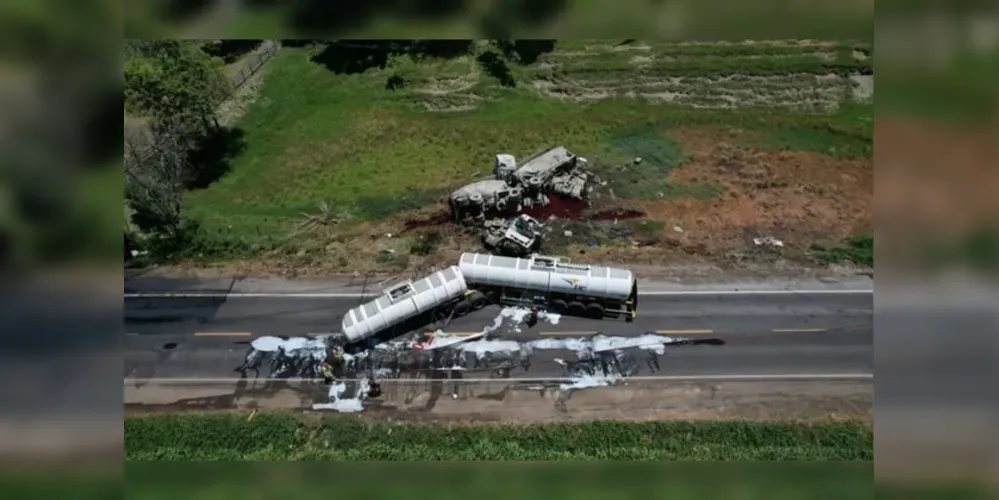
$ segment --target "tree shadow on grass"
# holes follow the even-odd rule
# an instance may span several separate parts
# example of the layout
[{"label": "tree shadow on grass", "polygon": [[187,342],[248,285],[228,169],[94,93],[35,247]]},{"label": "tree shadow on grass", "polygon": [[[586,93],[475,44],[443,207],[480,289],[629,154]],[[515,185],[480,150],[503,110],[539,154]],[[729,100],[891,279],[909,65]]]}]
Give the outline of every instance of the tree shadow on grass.
[{"label": "tree shadow on grass", "polygon": [[370,69],[385,69],[390,56],[403,54],[408,55],[414,59],[435,58],[454,58],[470,53],[473,47],[473,41],[469,40],[338,40],[330,43],[320,52],[313,56],[310,60],[337,74],[355,74],[362,73]]},{"label": "tree shadow on grass", "polygon": [[227,173],[231,167],[231,161],[245,150],[246,144],[243,130],[236,127],[221,127],[210,132],[198,141],[197,145],[188,154],[188,160],[191,168],[185,187],[189,189],[204,189]]},{"label": "tree shadow on grass", "polygon": [[519,64],[524,65],[534,64],[542,55],[553,51],[556,45],[556,40],[552,39],[518,39],[514,40],[499,40],[496,44],[506,58]]},{"label": "tree shadow on grass", "polygon": [[509,68],[503,59],[495,51],[486,51],[477,57],[477,61],[487,74],[497,79],[503,87],[516,87],[516,82]]},{"label": "tree shadow on grass", "polygon": [[338,41],[328,44],[322,51],[310,58],[312,62],[322,65],[328,70],[338,74],[344,74],[348,75],[362,73],[370,69],[384,69],[387,64],[389,57],[393,51],[391,41],[379,40],[347,42]]}]

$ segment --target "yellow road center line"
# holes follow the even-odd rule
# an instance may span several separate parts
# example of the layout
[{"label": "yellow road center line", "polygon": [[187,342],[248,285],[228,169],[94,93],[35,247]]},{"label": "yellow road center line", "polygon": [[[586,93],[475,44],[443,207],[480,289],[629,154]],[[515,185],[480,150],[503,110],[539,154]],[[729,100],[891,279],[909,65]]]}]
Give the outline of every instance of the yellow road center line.
[{"label": "yellow road center line", "polygon": [[545,336],[588,336],[595,335],[600,332],[592,331],[580,331],[576,332],[540,332],[540,335]]},{"label": "yellow road center line", "polygon": [[794,333],[817,332],[822,332],[827,330],[824,328],[789,328],[787,329],[773,329],[772,332],[783,333]]},{"label": "yellow road center line", "polygon": [[446,335],[459,336],[471,336],[480,334],[482,332],[446,332],[445,330],[444,334]]},{"label": "yellow road center line", "polygon": [[704,334],[708,334],[713,333],[713,330],[705,329],[689,329],[687,330],[658,330],[655,332],[659,334],[676,335],[685,335]]},{"label": "yellow road center line", "polygon": [[248,332],[195,332],[194,335],[200,337],[247,337],[252,336],[252,333]]}]

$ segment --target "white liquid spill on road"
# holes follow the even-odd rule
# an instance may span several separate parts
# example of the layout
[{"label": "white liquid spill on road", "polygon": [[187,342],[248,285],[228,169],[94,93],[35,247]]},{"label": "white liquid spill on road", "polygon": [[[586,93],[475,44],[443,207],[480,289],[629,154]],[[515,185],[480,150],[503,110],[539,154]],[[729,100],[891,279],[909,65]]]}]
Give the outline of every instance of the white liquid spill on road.
[{"label": "white liquid spill on road", "polygon": [[[582,389],[615,385],[637,373],[637,363],[625,350],[638,349],[653,357],[664,354],[666,345],[686,342],[690,339],[657,335],[650,333],[635,337],[598,335],[590,337],[543,338],[524,342],[502,339],[503,333],[521,332],[519,327],[530,315],[530,309],[509,307],[504,309],[479,333],[471,336],[451,335],[441,330],[412,339],[400,339],[378,344],[374,348],[354,354],[342,353],[340,361],[346,369],[361,371],[363,361],[368,361],[366,374],[356,382],[333,381],[325,402],[313,404],[312,409],[349,413],[362,411],[372,383],[367,377],[391,378],[399,375],[398,368],[387,368],[378,358],[396,359],[400,356],[425,356],[431,354],[425,351],[448,350],[452,353],[472,354],[480,361],[495,362],[495,356],[527,362],[536,350],[561,350],[575,352],[576,360],[555,359],[565,370],[571,382],[561,384],[558,388],[567,393]],[[275,371],[310,370],[315,377],[317,367],[325,361],[328,350],[327,336],[282,338],[270,336],[253,340],[244,366],[259,366],[263,359],[271,359]],[[431,370],[457,372],[470,370],[462,362],[446,356],[440,365],[430,365]],[[562,318],[556,314],[538,311],[538,320],[554,325]]]},{"label": "white liquid spill on road", "polygon": [[[491,333],[500,328],[506,320],[512,321],[511,330],[521,334],[520,324],[524,322],[531,312],[528,308],[516,307],[507,307],[502,309],[500,313],[495,319],[493,325],[486,327],[482,333]],[[557,325],[561,319],[561,315],[544,311],[538,311],[538,321],[546,321],[552,325]]]},{"label": "white liquid spill on road", "polygon": [[479,340],[462,344],[457,348],[462,351],[475,354],[479,359],[483,359],[486,355],[496,353],[513,354],[524,351],[524,345],[519,342],[507,340]]}]

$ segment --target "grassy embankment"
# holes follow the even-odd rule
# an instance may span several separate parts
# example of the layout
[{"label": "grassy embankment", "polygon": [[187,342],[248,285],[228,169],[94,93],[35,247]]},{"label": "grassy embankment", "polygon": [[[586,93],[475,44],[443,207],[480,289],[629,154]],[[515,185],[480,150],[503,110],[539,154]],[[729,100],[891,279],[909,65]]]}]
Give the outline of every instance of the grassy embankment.
[{"label": "grassy embankment", "polygon": [[262,413],[249,420],[245,414],[177,414],[127,417],[124,424],[126,460],[253,460],[272,461],[301,460],[673,460],[871,460],[873,455],[873,432],[868,424],[845,422],[814,424],[787,422],[596,422],[517,426],[458,426],[402,424],[365,421],[342,417],[319,419],[284,413]]},{"label": "grassy embankment", "polygon": [[[621,222],[632,236],[620,238],[599,227],[573,241],[551,242],[567,253],[588,247],[591,257],[656,262],[699,257],[723,259],[746,246],[746,232],[783,238],[793,257],[821,261],[809,249],[816,240],[831,244],[869,228],[873,107],[866,85],[873,72],[871,47],[854,42],[665,45],[641,42],[618,46],[607,42],[564,41],[529,64],[509,62],[491,67],[475,57],[489,48],[476,46],[473,54],[415,60],[399,55],[372,61],[370,51],[324,51],[322,47],[284,48],[267,66],[268,75],[255,102],[239,123],[246,149],[232,161],[229,171],[208,188],[188,194],[188,213],[200,223],[206,234],[189,253],[203,260],[243,260],[263,266],[341,270],[390,270],[448,257],[445,250],[429,252],[417,243],[430,232],[442,232],[441,250],[467,249],[470,239],[436,225],[407,231],[405,221],[431,217],[448,191],[490,172],[493,154],[506,151],[522,158],[549,144],[563,144],[598,164],[614,204],[646,212],[643,220]],[[657,243],[633,253],[636,238],[652,238]],[[645,159],[641,165],[615,168],[637,155]],[[377,258],[391,249],[393,259]]]}]

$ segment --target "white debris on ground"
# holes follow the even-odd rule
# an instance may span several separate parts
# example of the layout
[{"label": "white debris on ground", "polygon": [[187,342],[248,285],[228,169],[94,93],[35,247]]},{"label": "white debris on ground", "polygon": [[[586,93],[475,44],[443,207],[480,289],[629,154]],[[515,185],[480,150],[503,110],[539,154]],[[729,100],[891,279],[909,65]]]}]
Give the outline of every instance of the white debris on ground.
[{"label": "white debris on ground", "polygon": [[605,387],[614,385],[624,379],[619,375],[612,374],[610,375],[583,375],[575,378],[574,382],[568,383],[564,383],[560,385],[560,390],[567,392],[590,388]]},{"label": "white debris on ground", "polygon": [[370,389],[370,384],[365,377],[356,382],[355,396],[350,398],[342,398],[343,394],[347,391],[347,383],[343,382],[334,383],[330,387],[328,394],[329,403],[316,403],[312,405],[312,410],[332,410],[344,413],[350,413],[363,411],[363,401]]},{"label": "white debris on ground", "polygon": [[779,248],[784,247],[784,242],[774,237],[770,236],[760,237],[753,239],[754,244],[758,246],[766,246],[775,248]]}]

